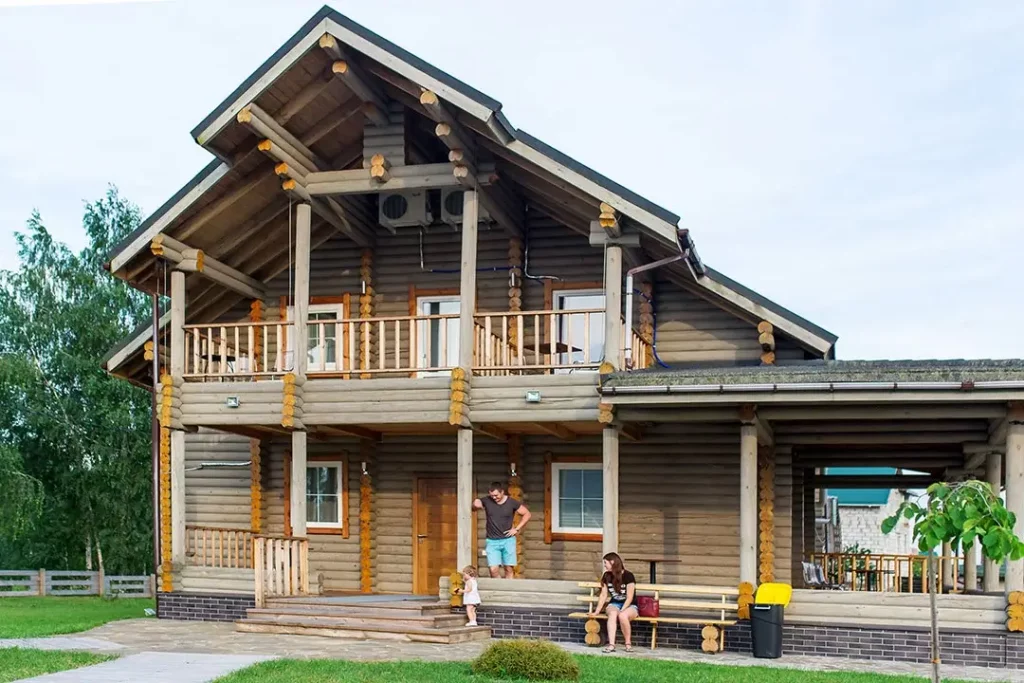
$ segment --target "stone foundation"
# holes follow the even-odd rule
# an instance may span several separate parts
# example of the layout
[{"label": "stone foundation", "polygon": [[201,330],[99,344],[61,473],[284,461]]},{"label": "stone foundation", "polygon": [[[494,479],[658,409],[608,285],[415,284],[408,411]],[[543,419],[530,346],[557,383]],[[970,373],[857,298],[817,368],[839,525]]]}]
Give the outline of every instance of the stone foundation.
[{"label": "stone foundation", "polygon": [[[800,623],[785,625],[782,654],[836,657],[920,663],[930,663],[929,632],[923,629],[865,628]],[[583,643],[585,619],[569,619],[564,610],[483,605],[479,609],[479,623],[491,627],[494,638],[532,637],[562,642]],[[1024,634],[994,631],[940,630],[941,659],[946,664],[1024,669]],[[699,650],[701,639],[699,626],[663,624],[658,627],[658,646]],[[725,630],[725,648],[726,652],[751,653],[750,626],[742,622]],[[633,627],[634,646],[650,647],[651,625],[637,622]]]},{"label": "stone foundation", "polygon": [[246,609],[255,607],[255,596],[242,594],[206,594],[175,592],[157,593],[157,618],[199,621],[235,621],[245,617]]}]

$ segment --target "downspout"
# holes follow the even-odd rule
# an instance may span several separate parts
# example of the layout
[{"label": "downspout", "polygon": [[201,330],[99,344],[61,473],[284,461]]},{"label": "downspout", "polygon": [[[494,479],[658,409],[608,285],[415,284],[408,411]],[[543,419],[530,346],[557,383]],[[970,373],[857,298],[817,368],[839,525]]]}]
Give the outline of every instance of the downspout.
[{"label": "downspout", "polygon": [[[631,329],[633,313],[634,276],[639,273],[649,271],[665,265],[688,259],[692,250],[688,246],[684,246],[688,233],[688,229],[680,228],[677,230],[676,241],[679,253],[670,257],[638,266],[627,271],[625,287],[626,291],[626,305],[625,316],[627,329]],[[624,344],[625,350],[626,367],[630,367],[632,362],[632,344]],[[656,345],[652,338],[652,350],[656,359],[660,365],[667,367],[665,363],[661,361],[657,354]],[[687,262],[692,274],[694,268]]]},{"label": "downspout", "polygon": [[159,341],[159,299],[155,290],[152,296],[152,309],[153,327],[152,334],[153,350],[152,373],[153,377],[152,396],[152,446],[151,450],[152,468],[153,551],[153,573],[156,574],[160,565],[160,549],[159,484],[159,448],[160,430],[158,420],[158,411],[159,363],[160,356]]}]

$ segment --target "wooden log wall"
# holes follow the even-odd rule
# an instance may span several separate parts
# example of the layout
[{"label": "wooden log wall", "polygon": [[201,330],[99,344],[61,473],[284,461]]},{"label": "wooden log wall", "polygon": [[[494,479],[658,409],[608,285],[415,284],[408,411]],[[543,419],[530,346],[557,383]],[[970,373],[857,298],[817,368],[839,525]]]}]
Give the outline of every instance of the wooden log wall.
[{"label": "wooden log wall", "polygon": [[654,361],[653,354],[655,311],[653,302],[654,292],[653,282],[649,279],[641,282],[639,287],[641,294],[639,301],[637,326],[641,336],[648,345],[645,350],[644,367],[652,367]]},{"label": "wooden log wall", "polygon": [[[189,426],[216,426],[221,425],[234,426],[255,425],[280,426],[284,404],[284,383],[280,380],[255,382],[211,383],[185,383],[181,388],[181,419],[183,424]],[[238,397],[240,406],[234,408],[228,407],[226,403],[229,397]]]},{"label": "wooden log wall", "polygon": [[365,382],[328,379],[309,379],[303,389],[303,420],[305,425],[342,424],[420,423],[427,422],[446,424],[449,418],[450,380],[444,377],[415,379],[377,379]]},{"label": "wooden log wall", "polygon": [[[509,268],[509,300],[508,311],[521,311],[523,299],[523,240],[512,236],[509,240],[508,262]],[[519,337],[518,320],[512,319],[509,323],[509,344],[514,347],[518,342]]]},{"label": "wooden log wall", "polygon": [[250,442],[250,529],[257,534],[261,533],[262,523],[262,449],[261,440],[253,438]]},{"label": "wooden log wall", "polygon": [[[319,589],[330,591],[357,591],[361,589],[360,541],[359,526],[361,473],[359,440],[338,438],[325,441],[310,439],[307,445],[307,457],[329,456],[347,460],[348,518],[351,530],[347,537],[340,533],[309,533],[310,589],[314,592]],[[264,493],[264,533],[272,535],[285,534],[285,455],[290,449],[290,439],[276,439],[263,448],[266,487]]]},{"label": "wooden log wall", "polygon": [[373,499],[375,487],[375,478],[378,472],[376,465],[376,448],[374,443],[363,439],[359,444],[360,450],[360,463],[365,463],[366,471],[362,472],[362,465],[360,465],[359,514],[360,579],[360,592],[369,593],[374,590],[374,563],[373,550],[376,522],[373,513]]},{"label": "wooden log wall", "polygon": [[792,585],[796,588],[804,587],[802,562],[804,561],[803,538],[804,473],[802,469],[790,466],[791,470],[791,479],[792,501],[790,524],[791,530],[791,551],[790,556]]},{"label": "wooden log wall", "polygon": [[[472,410],[473,422],[480,423],[597,421],[599,416],[597,385],[598,377],[596,373],[572,373],[556,375],[529,376],[473,377]],[[541,403],[526,403],[523,396],[528,389],[541,391]]]},{"label": "wooden log wall", "polygon": [[[245,467],[244,462],[252,460],[252,445],[246,437],[201,428],[198,432],[185,434],[185,525],[246,529],[251,528],[253,517],[253,497],[254,473],[252,467]],[[235,463],[241,466],[229,467],[199,467],[204,463]]]},{"label": "wooden log wall", "polygon": [[159,460],[160,466],[159,478],[160,488],[159,494],[160,508],[160,591],[165,592],[171,592],[173,588],[171,553],[171,494],[170,471],[170,429],[161,424],[160,429]]},{"label": "wooden log wall", "polygon": [[[509,470],[508,475],[508,495],[518,501],[524,502],[524,490],[522,486],[522,474],[521,470],[522,450],[520,435],[513,434],[508,436],[507,447]],[[523,539],[521,535],[516,537],[517,563],[514,571],[517,578],[521,577],[526,559],[523,552]],[[519,524],[521,516],[517,514],[514,518],[513,524]]]},{"label": "wooden log wall", "polygon": [[[360,265],[361,288],[360,292],[358,317],[362,319],[372,319],[374,315],[374,266],[373,249],[363,249],[361,254]],[[360,336],[358,343],[359,353],[358,367],[370,367],[370,360],[375,357],[375,352],[377,348],[377,328],[370,328],[368,335],[364,335],[357,331]],[[361,379],[367,379],[372,376],[368,374],[360,374]]]}]

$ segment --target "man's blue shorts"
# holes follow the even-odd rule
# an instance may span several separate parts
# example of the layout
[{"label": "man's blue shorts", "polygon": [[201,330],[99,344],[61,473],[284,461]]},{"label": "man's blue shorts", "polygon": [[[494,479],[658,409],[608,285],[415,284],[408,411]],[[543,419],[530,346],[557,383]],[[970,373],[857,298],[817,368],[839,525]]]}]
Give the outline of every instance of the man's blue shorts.
[{"label": "man's blue shorts", "polygon": [[508,537],[503,539],[492,539],[488,538],[486,541],[486,553],[488,566],[508,566],[512,567],[517,564],[516,541],[516,537]]}]

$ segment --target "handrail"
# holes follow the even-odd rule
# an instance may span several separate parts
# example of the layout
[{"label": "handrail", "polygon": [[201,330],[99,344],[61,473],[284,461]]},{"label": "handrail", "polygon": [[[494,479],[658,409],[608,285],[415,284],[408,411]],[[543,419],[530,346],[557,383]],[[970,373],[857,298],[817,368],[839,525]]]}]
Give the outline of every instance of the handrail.
[{"label": "handrail", "polygon": [[184,325],[184,378],[199,379],[230,377],[253,377],[283,375],[292,369],[290,354],[285,353],[289,324],[286,320],[273,322],[205,323]]},{"label": "handrail", "polygon": [[308,539],[278,536],[256,535],[254,539],[254,588],[256,607],[265,607],[267,597],[283,597],[309,594],[308,576],[309,572],[308,551]]},{"label": "handrail", "polygon": [[242,568],[253,568],[253,532],[249,529],[216,527],[189,525],[186,529],[186,555],[190,565],[205,567]]},{"label": "handrail", "polygon": [[[860,554],[850,553],[811,553],[809,561],[821,564],[824,575],[831,583],[849,586],[852,591],[926,593],[930,590],[927,579],[928,555],[869,553]],[[951,564],[952,582],[949,592],[959,592],[958,584],[960,575],[959,564],[962,558],[955,556],[936,556],[938,576],[941,588],[946,567]],[[920,578],[920,591],[915,591],[914,580]]]}]

